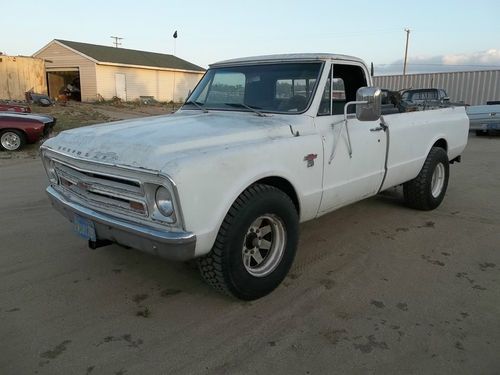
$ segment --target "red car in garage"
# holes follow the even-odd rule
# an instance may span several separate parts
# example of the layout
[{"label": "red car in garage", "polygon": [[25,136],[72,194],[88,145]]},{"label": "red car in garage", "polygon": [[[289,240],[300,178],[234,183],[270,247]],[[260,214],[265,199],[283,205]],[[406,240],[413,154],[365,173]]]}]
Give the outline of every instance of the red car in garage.
[{"label": "red car in garage", "polygon": [[51,116],[27,113],[5,112],[0,112],[0,150],[16,151],[20,149],[27,143],[34,143],[38,141],[42,138],[48,136],[55,125],[56,119]]}]

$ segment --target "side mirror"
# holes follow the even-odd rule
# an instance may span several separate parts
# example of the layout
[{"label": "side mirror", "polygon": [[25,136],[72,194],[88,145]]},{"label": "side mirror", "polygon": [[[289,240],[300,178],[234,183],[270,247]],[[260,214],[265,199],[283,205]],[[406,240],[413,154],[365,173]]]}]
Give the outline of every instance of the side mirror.
[{"label": "side mirror", "polygon": [[381,115],[381,102],[382,92],[380,88],[374,87],[362,87],[357,90],[356,99],[357,102],[356,107],[356,118],[360,121],[375,121],[379,119]]},{"label": "side mirror", "polygon": [[447,96],[446,96],[442,98],[442,101],[445,102],[449,102],[450,100],[451,99]]}]

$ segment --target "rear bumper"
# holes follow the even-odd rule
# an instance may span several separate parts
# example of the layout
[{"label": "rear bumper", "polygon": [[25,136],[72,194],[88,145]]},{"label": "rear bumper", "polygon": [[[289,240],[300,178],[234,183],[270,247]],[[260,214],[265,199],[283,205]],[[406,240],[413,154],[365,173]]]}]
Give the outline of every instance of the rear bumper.
[{"label": "rear bumper", "polygon": [[173,232],[165,231],[139,224],[125,221],[93,210],[75,203],[69,201],[60,193],[49,185],[47,192],[53,206],[70,221],[73,222],[76,214],[87,219],[91,220],[94,224],[97,240],[108,240],[137,249],[141,251],[172,260],[182,261],[194,258],[196,241],[196,237],[193,233],[187,232]]},{"label": "rear bumper", "polygon": [[491,130],[500,130],[500,122],[490,123],[477,123],[471,122],[470,125],[470,130],[480,130],[484,131]]}]

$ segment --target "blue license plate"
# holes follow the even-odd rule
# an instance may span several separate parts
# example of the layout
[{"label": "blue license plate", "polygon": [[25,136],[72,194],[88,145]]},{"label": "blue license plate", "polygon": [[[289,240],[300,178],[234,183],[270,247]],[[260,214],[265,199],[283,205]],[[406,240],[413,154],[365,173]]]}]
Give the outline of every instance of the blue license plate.
[{"label": "blue license plate", "polygon": [[74,230],[77,234],[83,238],[88,239],[86,240],[96,241],[96,234],[94,225],[92,221],[82,217],[75,215],[73,225],[74,223]]}]

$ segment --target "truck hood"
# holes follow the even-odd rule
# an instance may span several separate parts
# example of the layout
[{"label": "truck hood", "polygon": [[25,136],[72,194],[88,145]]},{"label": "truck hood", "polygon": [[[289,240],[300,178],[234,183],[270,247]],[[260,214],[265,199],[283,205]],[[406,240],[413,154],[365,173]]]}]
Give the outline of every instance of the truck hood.
[{"label": "truck hood", "polygon": [[46,141],[43,147],[71,156],[93,161],[116,165],[136,167],[159,171],[169,162],[189,155],[205,153],[212,148],[229,147],[239,144],[265,139],[274,139],[292,136],[290,125],[301,115],[290,116],[276,115],[260,117],[253,113],[232,112],[206,112],[191,111],[180,111],[175,114],[150,117],[89,126],[62,132],[57,136]]}]

